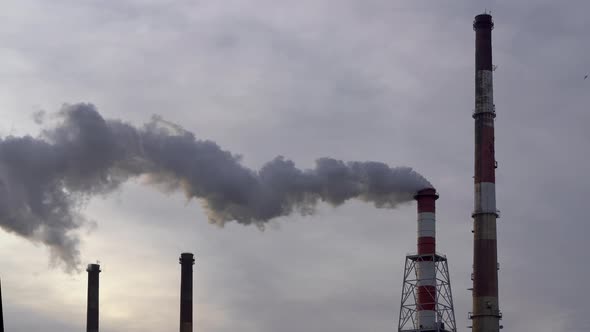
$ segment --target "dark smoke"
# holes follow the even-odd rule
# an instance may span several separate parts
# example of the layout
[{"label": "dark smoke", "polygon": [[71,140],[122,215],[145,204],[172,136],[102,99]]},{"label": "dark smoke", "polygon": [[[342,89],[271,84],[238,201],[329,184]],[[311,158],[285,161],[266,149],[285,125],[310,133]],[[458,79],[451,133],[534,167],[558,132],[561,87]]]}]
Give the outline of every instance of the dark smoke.
[{"label": "dark smoke", "polygon": [[215,142],[195,139],[194,134],[156,116],[140,129],[117,120],[105,120],[91,104],[64,105],[55,115],[37,114],[35,121],[46,123],[48,117],[57,123],[52,127],[44,129],[38,138],[9,136],[0,140],[0,225],[3,229],[48,246],[55,261],[64,263],[67,270],[75,270],[79,265],[78,237],[76,231],[85,220],[79,212],[85,201],[94,195],[109,193],[130,178],[142,175],[149,183],[166,190],[183,190],[188,198],[198,198],[206,209],[210,222],[222,225],[228,221],[260,225],[270,219],[295,213],[311,214],[319,200],[336,206],[354,197],[371,203],[378,207],[391,208],[410,199],[417,190],[431,186],[428,181],[408,167],[392,168],[381,162],[346,162],[329,158],[319,158],[314,169],[303,170],[296,168],[294,163],[280,156],[267,163],[257,172],[240,165],[240,157],[223,150]]}]

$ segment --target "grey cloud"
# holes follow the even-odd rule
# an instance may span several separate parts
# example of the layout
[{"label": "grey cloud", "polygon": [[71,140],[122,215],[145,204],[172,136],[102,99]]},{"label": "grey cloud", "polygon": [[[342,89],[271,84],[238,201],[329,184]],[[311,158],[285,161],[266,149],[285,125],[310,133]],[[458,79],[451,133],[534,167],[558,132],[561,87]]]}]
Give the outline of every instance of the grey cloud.
[{"label": "grey cloud", "polygon": [[131,177],[146,175],[149,182],[171,190],[183,190],[188,198],[196,198],[202,201],[211,222],[221,225],[234,220],[243,224],[255,223],[260,226],[270,219],[288,215],[296,211],[302,214],[312,213],[318,202],[323,201],[336,206],[354,198],[374,203],[376,207],[392,208],[401,203],[409,201],[416,191],[432,185],[409,167],[392,168],[380,162],[346,162],[329,158],[318,158],[315,169],[303,170],[297,169],[292,161],[279,157],[266,164],[257,172],[240,165],[240,157],[223,150],[215,142],[199,140],[190,132],[158,117],[139,129],[115,120],[104,120],[92,104],[75,104],[65,106],[56,114],[57,126],[42,131],[40,138],[10,136],[0,142],[0,160],[3,198],[0,202],[0,225],[7,230],[50,246],[53,255],[66,263],[68,269],[74,269],[79,265],[78,237],[73,233],[84,219],[77,210],[85,200],[96,194],[109,193]]}]

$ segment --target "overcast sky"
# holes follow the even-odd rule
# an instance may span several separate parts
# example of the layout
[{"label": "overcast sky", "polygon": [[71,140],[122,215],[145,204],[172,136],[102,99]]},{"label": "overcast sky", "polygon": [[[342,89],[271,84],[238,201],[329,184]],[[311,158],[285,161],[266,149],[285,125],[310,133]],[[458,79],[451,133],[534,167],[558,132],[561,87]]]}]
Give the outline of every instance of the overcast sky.
[{"label": "overcast sky", "polygon": [[[57,111],[63,103],[91,102],[105,118],[122,120],[140,126],[155,113],[243,157],[243,164],[254,169],[281,154],[303,168],[313,167],[316,158],[328,156],[344,160],[381,161],[393,166],[410,166],[428,178],[440,192],[437,209],[437,250],[449,258],[458,327],[463,331],[469,323],[472,252],[473,164],[474,52],[473,16],[490,9],[497,25],[493,31],[496,120],[497,202],[502,214],[498,224],[501,323],[510,331],[589,331],[587,241],[590,225],[585,213],[590,195],[589,158],[590,90],[590,58],[588,1],[465,1],[443,2],[372,0],[179,0],[86,0],[3,0],[0,7],[0,136],[39,135],[32,114],[40,110]],[[188,201],[181,193],[166,194],[132,180],[111,195],[91,198],[81,212],[90,221],[80,229],[82,263],[101,262],[101,331],[178,331],[180,251],[195,252],[195,332],[392,331],[397,327],[404,257],[416,247],[416,210],[414,202],[389,211],[356,200],[336,208],[322,204],[314,216],[290,216],[273,220],[263,233],[256,227],[229,223],[223,228],[210,224],[198,201]],[[77,332],[85,329],[86,273],[69,274],[51,264],[48,248],[0,230],[0,267],[5,327],[10,332]]]}]

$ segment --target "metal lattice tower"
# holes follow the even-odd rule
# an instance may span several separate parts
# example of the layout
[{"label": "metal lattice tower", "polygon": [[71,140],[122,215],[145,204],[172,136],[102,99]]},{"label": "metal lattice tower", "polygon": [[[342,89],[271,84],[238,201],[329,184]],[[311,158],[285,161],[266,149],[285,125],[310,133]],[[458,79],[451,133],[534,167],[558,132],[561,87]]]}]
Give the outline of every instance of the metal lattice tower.
[{"label": "metal lattice tower", "polygon": [[[398,332],[424,332],[428,331],[445,332],[457,332],[451,288],[449,271],[446,257],[439,254],[411,254],[406,256],[398,327]],[[417,266],[419,262],[434,262],[435,271],[433,280],[426,280],[435,285],[436,291],[431,294],[434,299],[434,303],[418,303],[418,294],[419,282],[424,281],[424,278],[419,278]],[[419,326],[418,313],[421,309],[420,307],[427,305],[434,305],[436,321],[434,327],[424,327]]]}]

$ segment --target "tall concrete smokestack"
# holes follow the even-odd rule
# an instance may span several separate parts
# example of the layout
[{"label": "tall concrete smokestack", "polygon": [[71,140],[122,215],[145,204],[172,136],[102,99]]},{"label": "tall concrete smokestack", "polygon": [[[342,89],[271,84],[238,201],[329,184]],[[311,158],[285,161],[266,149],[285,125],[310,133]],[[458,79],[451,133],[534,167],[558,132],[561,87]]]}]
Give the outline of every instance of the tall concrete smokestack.
[{"label": "tall concrete smokestack", "polygon": [[436,317],[436,280],[435,276],[436,274],[434,262],[436,250],[435,246],[436,242],[435,237],[435,202],[438,197],[434,188],[420,190],[414,198],[417,200],[418,220],[418,237],[417,246],[419,259],[416,264],[418,289],[417,292],[418,327],[425,329],[435,329]]},{"label": "tall concrete smokestack", "polygon": [[495,172],[496,164],[494,152],[494,119],[496,115],[493,98],[492,31],[494,25],[491,15],[485,13],[476,16],[473,25],[476,35],[475,70],[475,109],[473,115],[475,122],[475,143],[474,210],[472,216],[474,220],[474,244],[473,285],[473,295],[472,311],[469,316],[473,321],[472,327],[474,332],[499,332],[501,315],[498,299],[498,274],[496,224],[498,213],[496,208],[495,187]]},{"label": "tall concrete smokestack", "polygon": [[193,330],[192,326],[193,312],[192,308],[193,288],[193,272],[192,267],[195,261],[193,253],[182,253],[179,260],[181,267],[181,287],[180,310],[180,332],[192,332]]},{"label": "tall concrete smokestack", "polygon": [[99,281],[100,265],[96,264],[89,264],[87,268],[88,276],[88,284],[87,307],[87,332],[98,332],[99,328]]}]

